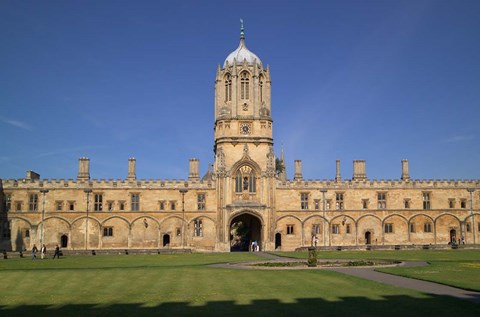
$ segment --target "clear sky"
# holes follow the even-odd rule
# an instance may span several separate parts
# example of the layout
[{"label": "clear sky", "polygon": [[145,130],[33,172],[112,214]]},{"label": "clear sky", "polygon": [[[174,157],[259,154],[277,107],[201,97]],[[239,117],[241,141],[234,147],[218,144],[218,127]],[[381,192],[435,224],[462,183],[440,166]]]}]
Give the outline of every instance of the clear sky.
[{"label": "clear sky", "polygon": [[409,0],[353,1],[93,1],[20,1],[0,0],[0,178],[24,178],[26,170],[34,170],[47,179],[77,178],[79,157],[90,157],[92,179],[118,179],[126,177],[128,157],[137,158],[137,179],[185,179],[188,175],[188,159],[199,158],[202,175],[213,158],[214,81],[217,67],[239,44],[240,17],[245,21],[246,44],[271,70],[275,149],[278,156],[284,143],[288,176],[293,177],[293,160],[303,160],[303,174],[305,179],[330,179],[335,177],[335,160],[341,160],[343,179],[352,178],[353,159],[366,159],[367,176],[372,179],[398,179],[401,174],[401,159],[409,159],[411,177],[415,179],[480,179],[480,1]]}]

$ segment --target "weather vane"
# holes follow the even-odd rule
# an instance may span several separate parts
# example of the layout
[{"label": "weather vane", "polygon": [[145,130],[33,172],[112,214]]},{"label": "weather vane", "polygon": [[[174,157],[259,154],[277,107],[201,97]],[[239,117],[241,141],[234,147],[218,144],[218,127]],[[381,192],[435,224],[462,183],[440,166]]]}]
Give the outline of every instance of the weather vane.
[{"label": "weather vane", "polygon": [[240,18],[241,28],[241,38],[244,38],[244,27],[243,20],[244,19]]}]

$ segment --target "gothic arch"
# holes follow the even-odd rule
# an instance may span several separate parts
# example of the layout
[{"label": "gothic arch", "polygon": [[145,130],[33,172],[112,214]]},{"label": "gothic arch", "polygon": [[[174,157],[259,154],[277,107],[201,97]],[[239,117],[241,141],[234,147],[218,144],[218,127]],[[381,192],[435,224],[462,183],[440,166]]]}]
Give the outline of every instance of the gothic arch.
[{"label": "gothic arch", "polygon": [[411,223],[414,218],[418,217],[423,216],[429,219],[433,222],[434,222],[434,221],[433,217],[432,217],[427,214],[423,213],[418,213],[420,214],[416,214],[412,216],[409,220],[409,223]]},{"label": "gothic arch", "polygon": [[[8,220],[15,219],[21,220],[26,222],[30,227],[32,226],[32,222],[28,219],[23,217],[17,216],[10,216],[9,215]],[[41,221],[40,222],[41,224]]]},{"label": "gothic arch", "polygon": [[259,165],[248,156],[248,151],[247,154],[241,159],[234,164],[233,165],[231,169],[231,177],[234,178],[241,167],[246,166],[248,166],[254,170],[258,178],[261,173],[261,169]]},{"label": "gothic arch", "polygon": [[[77,222],[84,219],[87,219],[87,217],[85,216],[81,216],[77,218],[72,221],[70,225],[71,227],[72,228],[75,224]],[[100,226],[101,224],[99,220],[97,218],[89,216],[88,219],[94,221],[95,222]]]},{"label": "gothic arch", "polygon": [[196,220],[203,219],[201,218],[207,219],[211,221],[215,224],[216,224],[216,221],[212,218],[208,216],[204,215],[199,215],[201,216],[197,216],[191,219],[190,221],[186,221],[188,225],[189,224],[190,224]]},{"label": "gothic arch", "polygon": [[172,215],[162,219],[159,223],[161,224],[159,225],[162,225],[169,220],[173,219],[177,219],[181,221],[183,221],[183,218],[177,215]]},{"label": "gothic arch", "polygon": [[338,218],[344,218],[351,219],[354,225],[355,224],[356,226],[356,222],[354,218],[350,216],[345,214],[340,214],[342,215],[338,215],[332,218],[331,221],[332,223],[333,221],[334,220]]},{"label": "gothic arch", "polygon": [[156,226],[160,226],[160,222],[155,218],[151,216],[147,215],[143,215],[145,216],[140,216],[136,218],[133,219],[131,223],[132,226],[135,222],[136,222],[143,219],[147,218],[152,220],[158,225]]},{"label": "gothic arch", "polygon": [[300,218],[299,218],[296,216],[290,215],[287,215],[277,218],[276,223],[277,223],[281,220],[282,220],[286,218],[292,218],[296,220],[301,224],[303,224],[303,223]]},{"label": "gothic arch", "polygon": [[383,219],[382,224],[382,226],[385,222],[386,221],[390,218],[395,217],[399,217],[404,220],[407,225],[409,222],[409,220],[404,216],[396,213],[394,214],[389,215]]},{"label": "gothic arch", "polygon": [[[444,216],[450,216],[454,218],[460,223],[461,220],[455,215],[451,213],[448,213],[448,212],[437,216],[434,220],[433,218],[433,222],[436,224],[439,219]],[[465,220],[468,219],[468,215],[465,219]]]},{"label": "gothic arch", "polygon": [[116,216],[111,216],[103,220],[100,224],[100,221],[99,224],[103,226],[106,222],[112,219],[119,219],[124,221],[127,225],[130,230],[131,228],[131,223],[126,218],[121,216],[115,215]]},{"label": "gothic arch", "polygon": [[363,215],[357,219],[356,223],[358,224],[363,218],[370,217],[377,219],[380,223],[383,223],[382,219],[379,217],[373,214],[366,214],[364,215]]},{"label": "gothic arch", "polygon": [[229,218],[228,221],[229,226],[230,226],[233,219],[242,214],[248,214],[257,218],[258,218],[263,228],[264,224],[263,218],[262,216],[259,212],[249,209],[241,209],[243,210],[236,211],[231,213]]},{"label": "gothic arch", "polygon": [[320,218],[321,220],[325,220],[325,221],[328,225],[329,221],[327,219],[320,215],[314,214],[316,215],[311,215],[304,219],[303,222],[304,223],[305,223],[311,219],[314,218]]},{"label": "gothic arch", "polygon": [[[44,222],[45,222],[50,219],[57,219],[61,220],[67,224],[68,230],[72,230],[71,229],[73,223],[70,223],[66,218],[58,216],[51,216],[46,218],[45,217]],[[41,221],[38,223],[40,224],[43,222]]]}]

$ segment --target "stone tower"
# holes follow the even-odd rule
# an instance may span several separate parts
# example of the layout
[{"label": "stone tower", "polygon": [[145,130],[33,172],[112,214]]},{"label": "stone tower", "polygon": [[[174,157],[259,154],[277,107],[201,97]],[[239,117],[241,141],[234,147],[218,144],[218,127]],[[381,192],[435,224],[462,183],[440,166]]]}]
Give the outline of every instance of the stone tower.
[{"label": "stone tower", "polygon": [[271,107],[271,84],[269,68],[264,68],[260,59],[246,47],[243,20],[240,35],[240,42],[238,48],[228,55],[222,66],[218,66],[215,83],[215,115],[214,130],[215,174],[217,178],[218,208],[217,220],[218,224],[218,249],[229,249],[229,229],[236,217],[250,218],[241,221],[253,221],[253,227],[258,228],[251,238],[262,242],[262,248],[268,248],[267,244],[273,241],[274,230],[273,213],[271,206],[273,206],[275,171],[275,158],[273,150]]}]

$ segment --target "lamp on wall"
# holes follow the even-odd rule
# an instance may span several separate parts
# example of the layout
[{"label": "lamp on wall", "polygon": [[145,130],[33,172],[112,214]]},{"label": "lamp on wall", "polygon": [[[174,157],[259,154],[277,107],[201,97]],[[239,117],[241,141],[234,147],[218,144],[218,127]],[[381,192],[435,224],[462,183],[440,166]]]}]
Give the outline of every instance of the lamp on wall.
[{"label": "lamp on wall", "polygon": [[475,216],[473,212],[473,192],[476,190],[473,188],[467,188],[468,193],[469,191],[470,197],[470,214],[472,218],[472,228],[473,240],[473,244],[476,244],[475,224]]},{"label": "lamp on wall", "polygon": [[86,215],[86,219],[85,236],[85,250],[87,250],[88,246],[88,229],[89,211],[89,196],[92,191],[93,190],[89,188],[84,190],[85,194],[86,192],[87,198]]},{"label": "lamp on wall", "polygon": [[322,194],[322,201],[323,219],[323,240],[324,248],[326,245],[326,240],[325,223],[325,211],[326,207],[325,194],[327,191],[327,189],[320,189],[320,191]]},{"label": "lamp on wall", "polygon": [[42,204],[42,219],[41,223],[42,225],[41,230],[40,243],[40,247],[44,246],[43,245],[44,239],[44,226],[45,210],[45,206],[46,200],[45,195],[50,191],[46,189],[41,189],[40,191],[42,194],[43,201]]},{"label": "lamp on wall", "polygon": [[185,246],[185,198],[185,194],[189,191],[185,188],[178,189],[182,195],[182,248],[186,247]]}]

